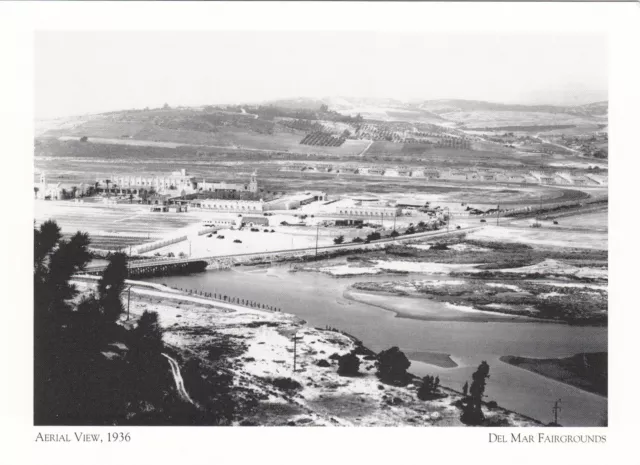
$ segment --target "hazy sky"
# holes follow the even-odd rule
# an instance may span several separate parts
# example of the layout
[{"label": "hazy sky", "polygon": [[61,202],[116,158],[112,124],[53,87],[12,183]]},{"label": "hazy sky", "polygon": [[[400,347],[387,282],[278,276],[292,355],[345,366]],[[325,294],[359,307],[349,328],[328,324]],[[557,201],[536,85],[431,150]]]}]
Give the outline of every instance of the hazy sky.
[{"label": "hazy sky", "polygon": [[37,32],[35,40],[35,117],[44,118],[131,108],[158,107],[166,102],[173,106],[259,101],[277,98],[342,96],[414,99],[458,98],[513,103],[579,104],[607,99],[608,58],[606,37],[601,35],[469,35],[315,32]]}]

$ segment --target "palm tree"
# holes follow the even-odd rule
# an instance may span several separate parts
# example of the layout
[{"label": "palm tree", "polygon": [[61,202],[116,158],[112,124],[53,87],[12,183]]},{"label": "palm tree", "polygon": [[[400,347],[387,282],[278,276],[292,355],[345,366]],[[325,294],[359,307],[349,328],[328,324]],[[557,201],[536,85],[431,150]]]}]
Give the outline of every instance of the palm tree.
[{"label": "palm tree", "polygon": [[107,197],[109,197],[109,185],[111,182],[108,178],[107,180],[106,178],[105,183],[107,187]]}]

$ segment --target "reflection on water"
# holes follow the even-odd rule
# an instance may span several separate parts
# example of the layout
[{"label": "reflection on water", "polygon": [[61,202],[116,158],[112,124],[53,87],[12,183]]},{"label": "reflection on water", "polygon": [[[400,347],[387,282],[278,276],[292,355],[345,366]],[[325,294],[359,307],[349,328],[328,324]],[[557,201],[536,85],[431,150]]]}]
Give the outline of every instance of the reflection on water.
[{"label": "reflection on water", "polygon": [[[552,323],[526,322],[427,321],[396,317],[394,312],[344,298],[343,294],[348,285],[358,281],[387,281],[398,277],[378,276],[335,278],[319,273],[300,272],[290,273],[288,265],[268,268],[240,268],[226,271],[208,272],[190,276],[153,278],[148,280],[179,287],[203,290],[246,298],[282,308],[282,311],[297,315],[313,326],[323,327],[327,325],[347,331],[360,339],[372,350],[379,351],[395,345],[412,354],[412,372],[419,375],[430,373],[439,375],[444,385],[460,390],[483,359],[491,365],[491,373],[486,392],[489,400],[495,399],[500,405],[546,422],[551,421],[551,408],[555,400],[561,397],[564,409],[561,418],[561,423],[568,426],[598,426],[606,414],[607,399],[498,361],[503,354],[543,358],[569,356],[582,352],[607,351],[607,329],[600,327],[578,327]],[[454,368],[445,368],[425,363],[433,360],[433,353],[450,355],[458,366]],[[389,296],[385,306],[408,305],[401,298]],[[411,305],[442,305],[426,300],[411,299]],[[439,278],[410,273],[402,279]]]}]

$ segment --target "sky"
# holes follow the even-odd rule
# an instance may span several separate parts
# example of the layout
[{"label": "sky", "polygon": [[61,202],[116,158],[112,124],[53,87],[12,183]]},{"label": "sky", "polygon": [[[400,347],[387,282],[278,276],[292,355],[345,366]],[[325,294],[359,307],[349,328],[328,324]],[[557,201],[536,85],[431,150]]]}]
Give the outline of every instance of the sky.
[{"label": "sky", "polygon": [[166,103],[172,106],[192,106],[263,101],[281,98],[310,97],[356,97],[408,99],[467,99],[506,103],[543,104],[583,104],[607,99],[608,63],[606,36],[600,35],[501,35],[419,34],[344,32],[225,32],[221,31],[139,32],[40,31],[35,34],[35,118],[50,118],[133,108],[158,107]]}]

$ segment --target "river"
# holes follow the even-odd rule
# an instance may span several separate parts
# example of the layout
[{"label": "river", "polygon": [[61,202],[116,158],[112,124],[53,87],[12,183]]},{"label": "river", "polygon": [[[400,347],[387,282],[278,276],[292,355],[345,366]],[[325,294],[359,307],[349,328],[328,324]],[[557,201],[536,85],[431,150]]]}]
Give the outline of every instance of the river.
[{"label": "river", "polygon": [[[437,374],[443,385],[460,390],[483,359],[490,364],[490,375],[486,390],[487,400],[496,400],[500,406],[525,414],[546,423],[551,421],[553,403],[561,398],[560,423],[566,426],[600,426],[607,415],[607,399],[499,361],[499,356],[512,355],[541,358],[570,356],[577,353],[607,351],[607,328],[570,326],[562,324],[527,321],[428,321],[397,317],[394,312],[344,298],[343,293],[350,284],[359,281],[387,281],[398,277],[378,276],[335,278],[321,273],[307,272],[290,273],[288,264],[270,267],[241,267],[225,271],[213,271],[187,276],[148,278],[154,282],[165,283],[170,286],[221,293],[280,307],[283,312],[295,314],[314,326],[323,327],[327,325],[347,331],[362,340],[366,346],[377,352],[395,345],[400,347],[412,361],[410,371],[418,375]],[[395,307],[443,305],[432,301],[389,296],[385,305],[388,309]],[[449,354],[458,367],[445,368],[427,363],[433,353]],[[430,276],[423,274],[409,275],[402,279],[424,279]]]}]

